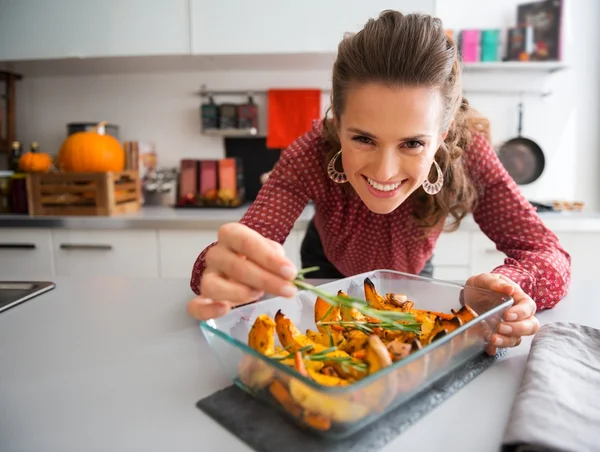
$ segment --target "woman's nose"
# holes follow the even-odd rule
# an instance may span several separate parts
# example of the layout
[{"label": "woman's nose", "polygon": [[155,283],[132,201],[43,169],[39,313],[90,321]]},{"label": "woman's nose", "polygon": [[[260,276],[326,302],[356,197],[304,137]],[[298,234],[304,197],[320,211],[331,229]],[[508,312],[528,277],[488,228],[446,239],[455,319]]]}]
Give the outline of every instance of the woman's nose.
[{"label": "woman's nose", "polygon": [[379,152],[374,163],[374,169],[375,171],[372,177],[380,182],[385,182],[392,179],[399,173],[400,161],[399,157],[395,151],[390,151],[384,150]]}]

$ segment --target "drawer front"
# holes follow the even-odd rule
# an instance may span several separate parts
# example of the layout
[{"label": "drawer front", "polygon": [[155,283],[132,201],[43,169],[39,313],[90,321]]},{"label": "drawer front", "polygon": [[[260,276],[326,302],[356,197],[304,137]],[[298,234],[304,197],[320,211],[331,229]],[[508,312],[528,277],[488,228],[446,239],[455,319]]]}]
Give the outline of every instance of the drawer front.
[{"label": "drawer front", "polygon": [[433,278],[453,282],[459,283],[463,283],[472,275],[469,266],[434,266]]},{"label": "drawer front", "polygon": [[160,261],[160,276],[163,278],[190,278],[194,263],[200,253],[209,245],[217,240],[217,229],[213,231],[160,230],[158,232],[158,241]]},{"label": "drawer front", "polygon": [[471,270],[473,274],[486,273],[503,264],[506,257],[504,253],[497,250],[495,243],[482,233],[473,233],[471,245],[471,259],[472,263]]},{"label": "drawer front", "polygon": [[461,231],[456,231],[449,233],[442,233],[439,237],[434,250],[432,262],[434,265],[451,266],[468,266],[470,263],[470,249],[471,245],[469,232]]},{"label": "drawer front", "polygon": [[151,230],[60,230],[53,230],[54,259],[56,274],[60,276],[83,276],[87,275],[141,277],[158,277],[158,252],[156,232]]},{"label": "drawer front", "polygon": [[0,279],[23,280],[35,280],[52,278],[53,274],[52,245],[51,231],[47,229],[26,229],[0,228]]},{"label": "drawer front", "polygon": [[[194,263],[200,253],[209,245],[218,239],[218,230],[210,231],[193,231],[159,230],[158,235],[160,262],[160,276],[163,278],[190,278]],[[287,257],[299,268],[301,264],[300,259],[300,242],[304,232],[292,230],[283,246]]]}]

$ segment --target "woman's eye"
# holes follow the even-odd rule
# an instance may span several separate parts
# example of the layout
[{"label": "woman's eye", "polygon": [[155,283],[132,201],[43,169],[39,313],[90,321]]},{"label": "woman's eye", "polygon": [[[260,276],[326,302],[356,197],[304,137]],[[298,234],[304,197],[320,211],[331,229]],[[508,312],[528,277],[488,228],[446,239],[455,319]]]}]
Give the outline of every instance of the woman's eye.
[{"label": "woman's eye", "polygon": [[357,135],[352,138],[353,141],[356,141],[363,144],[373,144],[373,142],[369,137]]},{"label": "woman's eye", "polygon": [[422,141],[409,141],[405,143],[406,148],[407,147],[413,149],[417,148],[422,147],[425,145]]}]

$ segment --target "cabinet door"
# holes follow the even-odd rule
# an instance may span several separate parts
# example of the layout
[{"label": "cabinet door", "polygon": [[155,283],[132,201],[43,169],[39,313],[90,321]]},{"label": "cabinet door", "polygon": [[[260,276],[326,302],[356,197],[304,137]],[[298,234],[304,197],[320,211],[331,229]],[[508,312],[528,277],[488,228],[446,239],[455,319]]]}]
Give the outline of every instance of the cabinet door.
[{"label": "cabinet door", "polygon": [[158,277],[158,250],[155,230],[74,230],[58,229],[53,231],[53,239],[55,267],[57,276],[87,276],[92,275],[136,277]]},{"label": "cabinet door", "polygon": [[571,256],[572,279],[581,280],[586,280],[597,279],[598,274],[596,254],[600,247],[600,233],[596,232],[559,232],[557,235],[563,247]]},{"label": "cabinet door", "polygon": [[376,17],[384,9],[395,9],[407,13],[417,11],[433,13],[435,0],[314,0],[292,1],[270,0],[233,0],[218,2],[207,0],[191,0],[192,26],[192,52],[200,54],[259,54],[321,52],[336,52],[338,43],[342,40],[345,32],[354,32],[360,30],[370,17]]},{"label": "cabinet door", "polygon": [[158,230],[158,236],[160,263],[160,274],[161,278],[190,278],[192,273],[193,265],[199,254],[209,245],[217,240],[217,230],[212,231]]},{"label": "cabinet door", "polygon": [[[158,236],[160,263],[160,276],[163,278],[190,278],[194,263],[200,253],[209,245],[217,240],[218,231],[189,231],[167,230],[158,230]],[[301,235],[303,238],[303,231],[292,230],[283,246],[287,257],[290,258],[295,265],[300,269],[300,247]]]},{"label": "cabinet door", "polygon": [[0,228],[0,280],[49,280],[53,275],[51,230],[47,229],[11,229]]},{"label": "cabinet door", "polygon": [[10,60],[138,55],[184,54],[189,53],[189,12],[187,0],[107,0],[100,2],[76,0],[7,0],[0,2],[0,60]]},{"label": "cabinet door", "polygon": [[471,251],[471,271],[473,275],[481,273],[489,272],[498,266],[503,264],[506,257],[506,255],[496,249],[496,244],[491,240],[482,232],[472,232]]}]

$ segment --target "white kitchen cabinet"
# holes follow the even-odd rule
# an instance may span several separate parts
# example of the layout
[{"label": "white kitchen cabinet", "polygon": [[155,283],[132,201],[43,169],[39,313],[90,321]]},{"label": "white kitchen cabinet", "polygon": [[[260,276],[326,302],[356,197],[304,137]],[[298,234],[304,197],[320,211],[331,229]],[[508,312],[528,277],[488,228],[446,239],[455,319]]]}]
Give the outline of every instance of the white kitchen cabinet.
[{"label": "white kitchen cabinet", "polygon": [[[209,245],[217,240],[218,230],[196,231],[165,230],[158,230],[158,248],[160,264],[160,276],[163,278],[190,278],[194,262],[200,253]],[[295,265],[300,269],[300,241],[304,234],[303,231],[292,230],[283,246],[287,257],[290,258]]]},{"label": "white kitchen cabinet", "polygon": [[101,2],[74,0],[5,0],[0,2],[0,60],[14,60],[142,55],[190,54],[188,0],[106,0]]},{"label": "white kitchen cabinet", "polygon": [[470,262],[471,239],[469,232],[457,230],[453,232],[440,234],[435,246],[432,261],[433,265],[438,266],[468,266]]},{"label": "white kitchen cabinet", "polygon": [[158,230],[158,245],[160,264],[160,276],[163,278],[190,278],[194,262],[200,253],[209,245],[217,240],[217,229],[213,231],[169,230]]},{"label": "white kitchen cabinet", "polygon": [[53,253],[56,276],[87,276],[92,275],[138,277],[158,277],[158,250],[155,230],[83,230],[57,229],[52,231],[53,239]]},{"label": "white kitchen cabinet", "polygon": [[434,266],[433,278],[442,280],[462,283],[466,281],[472,275],[469,266],[455,266],[445,265],[443,266]]},{"label": "white kitchen cabinet", "polygon": [[229,0],[217,2],[210,0],[191,0],[192,53],[212,55],[221,54],[259,54],[324,52],[329,53],[337,51],[337,46],[346,32],[355,32],[361,29],[369,18],[377,16],[384,9],[395,9],[406,13],[418,11],[430,13],[434,12],[435,0],[315,0],[293,1],[269,0]]},{"label": "white kitchen cabinet", "polygon": [[0,233],[0,280],[49,280],[53,277],[52,244],[51,231],[47,229],[30,228],[1,228]]},{"label": "white kitchen cabinet", "polygon": [[471,232],[471,255],[470,259],[471,263],[471,270],[473,275],[492,271],[496,267],[503,264],[506,257],[504,253],[497,250],[495,243],[491,240],[482,232]]},{"label": "white kitchen cabinet", "polygon": [[558,232],[557,235],[563,247],[571,256],[572,278],[580,279],[596,279],[598,275],[597,253],[600,248],[600,232],[585,232]]}]

